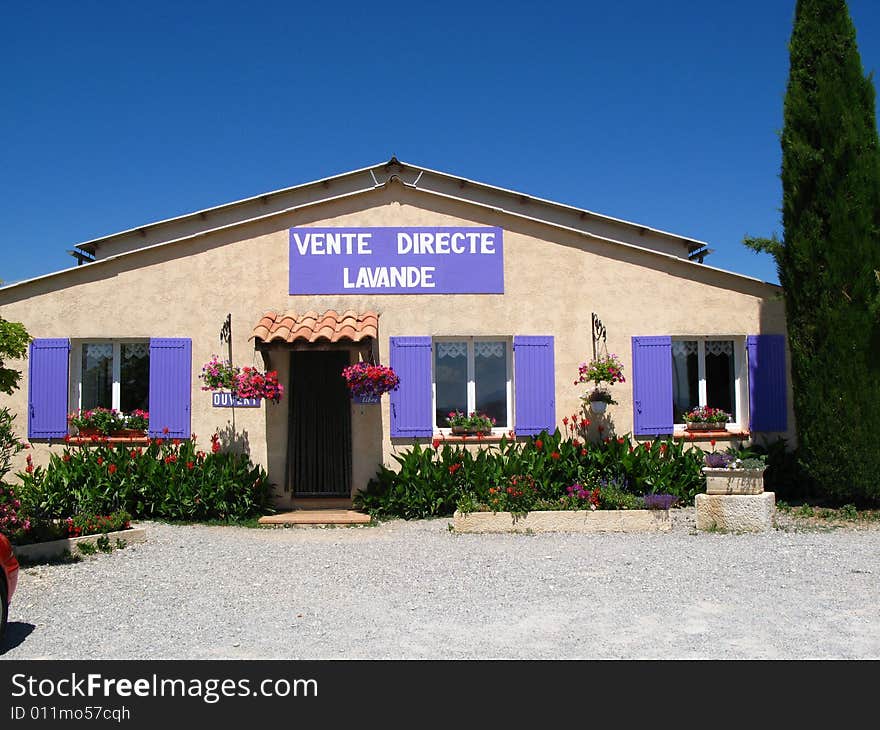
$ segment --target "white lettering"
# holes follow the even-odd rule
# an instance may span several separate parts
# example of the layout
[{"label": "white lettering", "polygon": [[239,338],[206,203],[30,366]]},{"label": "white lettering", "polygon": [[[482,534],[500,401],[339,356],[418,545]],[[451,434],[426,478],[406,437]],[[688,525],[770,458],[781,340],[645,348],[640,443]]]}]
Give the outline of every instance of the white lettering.
[{"label": "white lettering", "polygon": [[345,289],[358,288],[385,289],[390,288],[435,288],[434,274],[436,267],[432,266],[422,267],[409,266],[397,267],[359,267],[354,283],[352,283],[348,267],[343,267],[343,285]]},{"label": "white lettering", "polygon": [[410,252],[413,247],[413,240],[411,235],[404,232],[398,232],[397,245],[398,254],[405,254]]},{"label": "white lettering", "polygon": [[494,233],[489,232],[487,233],[481,233],[481,254],[494,254],[495,252]]},{"label": "white lettering", "polygon": [[305,256],[310,244],[310,234],[306,233],[302,239],[299,233],[294,233],[295,242],[300,255]]},{"label": "white lettering", "polygon": [[438,232],[435,238],[435,250],[436,254],[441,255],[450,254],[449,245],[449,241],[450,233]]},{"label": "white lettering", "polygon": [[451,235],[451,247],[453,252],[457,254],[464,253],[465,249],[459,242],[464,239],[464,234],[460,232],[456,232]]},{"label": "white lettering", "polygon": [[337,255],[341,253],[341,242],[339,234],[327,233],[326,236],[327,254],[330,255],[335,254]]},{"label": "white lettering", "polygon": [[[372,237],[372,233],[358,233],[357,238],[358,254],[362,255],[373,254],[369,246]],[[348,253],[351,253],[350,249]]]}]

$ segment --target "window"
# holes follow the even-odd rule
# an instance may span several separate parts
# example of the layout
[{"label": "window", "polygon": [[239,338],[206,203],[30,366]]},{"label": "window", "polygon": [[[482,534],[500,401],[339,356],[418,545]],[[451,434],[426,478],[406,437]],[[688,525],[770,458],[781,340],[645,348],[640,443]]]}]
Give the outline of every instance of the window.
[{"label": "window", "polygon": [[495,428],[501,432],[511,428],[512,419],[511,396],[511,361],[510,342],[508,338],[459,337],[435,340],[433,344],[434,429],[447,429],[446,419],[449,413],[457,410],[466,412],[477,411],[495,419]]},{"label": "window", "polygon": [[719,407],[732,415],[730,423],[737,427],[742,411],[742,389],[740,379],[743,371],[744,353],[743,341],[739,339],[682,338],[672,340],[673,406],[673,422],[678,425],[684,424],[683,413],[699,406]]},{"label": "window", "polygon": [[74,362],[79,364],[78,392],[74,396],[81,409],[89,409],[97,407],[112,408],[128,413],[136,409],[149,410],[149,341],[101,341],[80,343],[78,357],[74,355]]}]

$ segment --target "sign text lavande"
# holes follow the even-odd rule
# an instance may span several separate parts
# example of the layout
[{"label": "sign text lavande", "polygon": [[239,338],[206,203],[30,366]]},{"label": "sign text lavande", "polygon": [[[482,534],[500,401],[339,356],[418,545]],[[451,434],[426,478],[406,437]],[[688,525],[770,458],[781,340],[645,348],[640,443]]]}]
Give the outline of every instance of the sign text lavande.
[{"label": "sign text lavande", "polygon": [[497,227],[431,227],[320,228],[300,227],[290,229],[290,294],[406,293],[410,294],[503,293],[503,231]]}]

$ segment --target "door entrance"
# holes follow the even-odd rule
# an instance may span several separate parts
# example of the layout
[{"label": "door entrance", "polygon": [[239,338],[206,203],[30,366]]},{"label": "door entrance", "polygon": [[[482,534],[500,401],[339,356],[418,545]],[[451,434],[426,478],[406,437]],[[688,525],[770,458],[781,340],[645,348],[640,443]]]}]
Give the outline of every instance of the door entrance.
[{"label": "door entrance", "polygon": [[292,351],[291,358],[290,407],[288,437],[288,482],[295,496],[349,497],[351,493],[351,465],[352,459],[350,394],[341,373],[350,363],[349,351]]}]

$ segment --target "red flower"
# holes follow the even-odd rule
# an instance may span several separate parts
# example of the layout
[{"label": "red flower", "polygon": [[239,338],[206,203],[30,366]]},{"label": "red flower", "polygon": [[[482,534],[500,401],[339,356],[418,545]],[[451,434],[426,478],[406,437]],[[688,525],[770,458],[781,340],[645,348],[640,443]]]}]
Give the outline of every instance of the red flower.
[{"label": "red flower", "polygon": [[625,443],[625,439],[622,437],[618,437],[617,440],[618,443],[621,444]]},{"label": "red flower", "polygon": [[714,448],[716,444],[716,440],[714,439],[713,438],[710,442],[710,443],[714,450]]},{"label": "red flower", "polygon": [[461,468],[462,464],[460,463],[455,463],[451,465],[450,465],[448,469],[450,474],[454,474]]},{"label": "red flower", "polygon": [[178,438],[172,440],[174,441],[172,442],[174,446],[178,446],[182,443],[181,439],[176,439]]},{"label": "red flower", "polygon": [[551,458],[555,459],[553,460],[558,460],[560,457],[560,453],[557,451],[553,451],[551,454]]},{"label": "red flower", "polygon": [[586,448],[582,448],[580,453],[582,457],[587,455],[587,451]]},{"label": "red flower", "polygon": [[70,457],[71,458],[69,454],[65,452],[62,457],[62,459],[65,463],[70,461]]},{"label": "red flower", "polygon": [[167,435],[168,434],[170,433],[170,430],[167,426],[162,429],[162,433]]},{"label": "red flower", "polygon": [[562,422],[563,420],[563,424],[567,426],[569,422],[569,420],[567,416],[565,417],[563,417]]},{"label": "red flower", "polygon": [[543,442],[540,438],[535,441],[535,445],[536,449],[541,450],[543,446]]},{"label": "red flower", "polygon": [[186,465],[188,470],[192,470],[194,467],[194,462],[192,461],[187,461]]},{"label": "red flower", "polygon": [[434,438],[432,441],[432,445],[434,449],[438,449],[441,444],[441,440],[438,438]]},{"label": "red flower", "polygon": [[97,459],[97,463],[99,466],[103,464],[104,460],[102,457],[98,457]]},{"label": "red flower", "polygon": [[114,474],[117,470],[117,466],[112,463],[108,465],[108,471],[110,475]]},{"label": "red flower", "polygon": [[129,452],[129,454],[131,459],[134,459],[137,455],[137,451],[133,449]]}]

